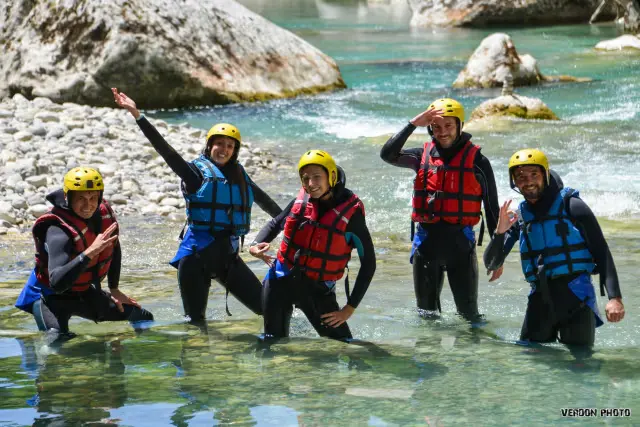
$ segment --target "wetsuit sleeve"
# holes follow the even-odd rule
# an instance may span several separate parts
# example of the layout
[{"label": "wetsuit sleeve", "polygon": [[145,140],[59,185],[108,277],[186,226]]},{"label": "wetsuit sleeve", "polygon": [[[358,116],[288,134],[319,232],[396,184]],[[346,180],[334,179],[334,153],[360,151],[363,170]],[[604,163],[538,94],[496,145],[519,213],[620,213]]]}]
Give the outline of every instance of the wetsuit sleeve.
[{"label": "wetsuit sleeve", "polygon": [[520,232],[520,226],[517,221],[505,234],[494,234],[487,247],[485,250],[483,257],[484,263],[486,269],[492,271],[499,269],[503,264],[507,256],[510,252],[515,244],[519,240]]},{"label": "wetsuit sleeve", "polygon": [[480,153],[474,160],[475,175],[482,188],[484,209],[487,226],[490,236],[493,236],[497,226],[499,211],[498,194],[494,175],[492,167],[488,159]]},{"label": "wetsuit sleeve", "polygon": [[274,240],[283,229],[287,218],[296,199],[293,199],[287,206],[284,210],[283,210],[276,216],[269,221],[258,233],[253,243],[261,243],[265,242],[269,243]]},{"label": "wetsuit sleeve", "polygon": [[573,220],[585,239],[591,253],[597,266],[600,279],[600,283],[601,289],[606,288],[609,299],[622,297],[620,289],[617,272],[614,262],[607,243],[597,220],[594,214],[584,201],[573,196],[569,201],[569,213]]},{"label": "wetsuit sleeve", "polygon": [[108,273],[108,285],[109,289],[117,289],[119,285],[120,276],[121,272],[121,268],[122,252],[120,243],[118,242],[114,247],[110,267]]},{"label": "wetsuit sleeve", "polygon": [[203,177],[196,167],[183,159],[167,142],[152,124],[143,115],[136,121],[139,127],[155,149],[163,158],[167,164],[183,181],[188,193],[195,193],[200,187],[203,181]]},{"label": "wetsuit sleeve", "polygon": [[57,292],[63,292],[70,288],[90,262],[90,258],[83,256],[77,256],[71,260],[72,248],[72,242],[66,233],[60,228],[56,226],[50,226],[47,230],[45,241],[45,248],[48,253],[48,266],[50,285],[53,290]]},{"label": "wetsuit sleeve", "polygon": [[419,170],[423,149],[419,148],[404,150],[402,148],[406,142],[409,136],[413,133],[416,128],[413,124],[409,123],[402,130],[390,138],[381,149],[380,156],[384,161],[394,166],[409,168],[417,172]]},{"label": "wetsuit sleeve", "polygon": [[258,206],[267,213],[273,218],[277,217],[282,211],[278,204],[264,191],[256,184],[250,179],[250,184],[254,194],[254,199]]},{"label": "wetsuit sleeve", "polygon": [[352,234],[352,238],[357,240],[353,242],[357,249],[360,256],[360,268],[358,272],[352,292],[348,299],[347,303],[354,308],[357,308],[364,296],[370,284],[376,269],[376,260],[374,246],[364,216],[361,211],[357,211],[351,218],[345,232]]}]

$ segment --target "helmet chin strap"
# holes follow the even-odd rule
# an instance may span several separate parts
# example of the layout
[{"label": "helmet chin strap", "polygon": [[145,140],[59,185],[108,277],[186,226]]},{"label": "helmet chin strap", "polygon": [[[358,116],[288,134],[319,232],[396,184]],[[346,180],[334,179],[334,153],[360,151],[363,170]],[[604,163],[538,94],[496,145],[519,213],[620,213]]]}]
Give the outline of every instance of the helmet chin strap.
[{"label": "helmet chin strap", "polygon": [[310,200],[319,200],[323,199],[326,195],[330,194],[332,190],[332,187],[329,187],[329,189],[323,193],[323,194],[316,198],[314,197],[310,197]]}]

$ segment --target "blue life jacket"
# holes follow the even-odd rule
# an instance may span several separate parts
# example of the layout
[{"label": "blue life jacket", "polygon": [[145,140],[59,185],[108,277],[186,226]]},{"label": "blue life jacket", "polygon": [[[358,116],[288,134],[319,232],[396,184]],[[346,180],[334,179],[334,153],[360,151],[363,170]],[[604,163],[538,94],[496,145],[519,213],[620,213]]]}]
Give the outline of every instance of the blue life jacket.
[{"label": "blue life jacket", "polygon": [[205,230],[214,235],[220,232],[226,232],[234,236],[244,236],[250,231],[251,207],[254,201],[254,197],[249,178],[243,167],[239,165],[245,178],[246,186],[245,203],[243,203],[242,190],[238,184],[231,185],[219,168],[210,159],[201,156],[192,163],[197,166],[202,173],[204,178],[203,184],[197,192],[192,194],[185,193],[187,220],[190,229],[196,232]]},{"label": "blue life jacket", "polygon": [[526,200],[520,203],[521,221],[520,245],[521,263],[525,279],[529,282],[537,281],[538,264],[545,265],[546,276],[550,279],[560,276],[581,273],[592,273],[595,267],[592,256],[582,235],[573,222],[567,211],[568,202],[571,197],[579,197],[579,192],[566,186],[558,194],[547,214],[543,217],[536,219]]}]

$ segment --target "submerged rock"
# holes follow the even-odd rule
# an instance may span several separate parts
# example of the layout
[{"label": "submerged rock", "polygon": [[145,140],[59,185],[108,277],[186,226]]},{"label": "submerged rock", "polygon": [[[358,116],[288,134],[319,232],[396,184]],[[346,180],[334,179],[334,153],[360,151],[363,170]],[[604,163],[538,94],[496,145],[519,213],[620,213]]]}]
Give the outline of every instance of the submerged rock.
[{"label": "submerged rock", "polygon": [[599,42],[594,48],[598,50],[611,51],[617,51],[621,50],[630,49],[640,50],[640,37],[632,35],[623,35],[623,36],[613,39]]},{"label": "submerged rock", "polygon": [[27,0],[15,0],[0,9],[0,48],[2,55],[0,66],[0,98],[20,93],[30,98],[40,96],[59,102],[72,102],[97,106],[110,106],[114,103],[108,87],[117,87],[135,99],[141,108],[182,107],[268,99],[322,91],[345,87],[337,65],[331,58],[295,35],[275,25],[232,0],[117,0],[52,2]]},{"label": "submerged rock", "polygon": [[518,95],[511,95],[507,96],[501,96],[484,102],[477,107],[471,114],[471,120],[493,117],[513,117],[527,119],[552,120],[559,120],[556,114],[545,104],[540,99],[527,97]]}]

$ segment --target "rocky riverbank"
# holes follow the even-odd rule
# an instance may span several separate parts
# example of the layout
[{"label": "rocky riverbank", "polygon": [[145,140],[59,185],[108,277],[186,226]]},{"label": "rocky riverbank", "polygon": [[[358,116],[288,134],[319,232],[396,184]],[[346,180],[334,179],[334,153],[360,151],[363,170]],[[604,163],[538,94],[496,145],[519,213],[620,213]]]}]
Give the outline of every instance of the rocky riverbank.
[{"label": "rocky riverbank", "polygon": [[[0,183],[0,235],[29,230],[34,220],[49,208],[45,201],[46,193],[61,187],[63,174],[72,167],[86,165],[97,168],[105,178],[105,195],[118,215],[161,215],[177,220],[184,216],[184,202],[179,187],[180,181],[146,139],[129,113],[120,109],[90,107],[71,103],[57,104],[46,98],[36,98],[30,102],[20,94],[0,101]],[[149,119],[186,160],[197,158],[205,143],[206,130],[194,128],[187,124],[173,125],[160,120]],[[256,146],[243,141],[239,158],[251,176],[261,171],[276,170],[279,166],[271,154]]]}]

